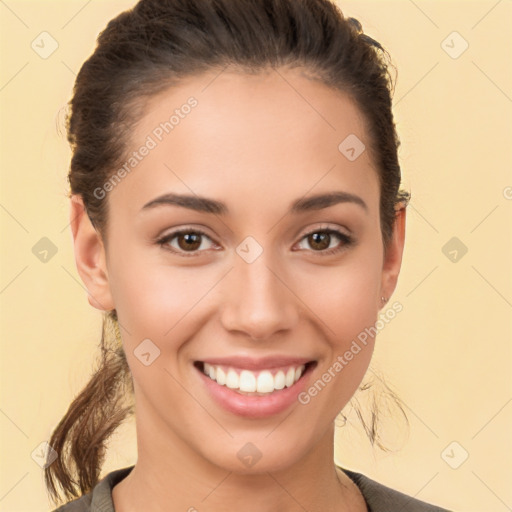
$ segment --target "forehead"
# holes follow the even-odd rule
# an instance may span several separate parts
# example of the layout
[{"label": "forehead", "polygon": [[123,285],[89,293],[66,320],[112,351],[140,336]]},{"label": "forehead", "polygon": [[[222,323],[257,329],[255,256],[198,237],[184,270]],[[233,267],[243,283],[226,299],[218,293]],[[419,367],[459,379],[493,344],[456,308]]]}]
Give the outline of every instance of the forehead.
[{"label": "forehead", "polygon": [[131,151],[136,151],[144,145],[152,146],[136,164],[122,187],[127,195],[132,193],[134,206],[139,207],[159,194],[171,191],[225,199],[227,195],[261,200],[260,205],[270,207],[277,201],[289,203],[289,199],[335,188],[366,196],[367,202],[372,203],[371,194],[378,194],[377,176],[368,151],[364,150],[356,159],[349,159],[344,151],[344,141],[359,144],[356,151],[369,146],[362,113],[348,96],[306,76],[300,69],[286,70],[280,69],[252,75],[227,71],[211,72],[190,78],[150,98],[144,106],[143,114],[132,133],[130,144]]}]

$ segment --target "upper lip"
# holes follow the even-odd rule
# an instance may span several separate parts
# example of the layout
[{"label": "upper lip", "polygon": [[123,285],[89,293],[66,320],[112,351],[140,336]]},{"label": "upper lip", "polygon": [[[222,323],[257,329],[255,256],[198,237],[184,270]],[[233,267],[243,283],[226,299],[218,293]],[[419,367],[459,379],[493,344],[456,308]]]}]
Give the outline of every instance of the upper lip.
[{"label": "upper lip", "polygon": [[245,356],[220,357],[203,359],[199,362],[215,365],[219,365],[250,370],[260,370],[291,366],[300,366],[315,361],[310,358],[293,357],[282,355],[270,356],[256,358]]}]

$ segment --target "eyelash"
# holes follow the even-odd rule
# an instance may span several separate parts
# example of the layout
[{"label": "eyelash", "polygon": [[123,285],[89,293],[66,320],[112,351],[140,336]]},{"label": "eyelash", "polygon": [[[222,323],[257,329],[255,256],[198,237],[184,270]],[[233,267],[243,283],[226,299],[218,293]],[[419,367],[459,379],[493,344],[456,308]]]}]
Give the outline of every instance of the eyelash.
[{"label": "eyelash", "polygon": [[[334,248],[317,251],[311,251],[321,256],[327,256],[339,253],[354,244],[354,239],[350,236],[340,231],[330,228],[318,228],[305,234],[300,241],[305,239],[313,234],[322,233],[336,236],[344,243],[341,245]],[[202,251],[197,251],[190,253],[172,248],[169,247],[168,243],[179,235],[186,234],[197,234],[205,237],[211,240],[211,239],[206,233],[199,229],[184,228],[166,235],[156,240],[157,244],[164,249],[184,257],[194,257],[199,256]]]}]

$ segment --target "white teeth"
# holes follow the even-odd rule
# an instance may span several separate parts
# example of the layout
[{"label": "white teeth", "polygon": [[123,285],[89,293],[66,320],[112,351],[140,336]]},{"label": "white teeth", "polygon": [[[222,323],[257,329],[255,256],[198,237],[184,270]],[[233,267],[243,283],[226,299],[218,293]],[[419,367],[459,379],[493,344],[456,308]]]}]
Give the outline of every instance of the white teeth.
[{"label": "white teeth", "polygon": [[240,374],[239,381],[239,387],[240,391],[249,392],[256,392],[256,379],[253,373],[244,369]]},{"label": "white teeth", "polygon": [[295,378],[295,370],[294,368],[290,368],[287,372],[286,374],[285,383],[286,387],[289,387],[293,385]]},{"label": "white teeth", "polygon": [[286,387],[291,387],[302,375],[305,369],[305,365],[294,367],[289,367],[287,371],[280,370],[274,375],[268,370],[264,370],[258,373],[243,369],[238,373],[232,368],[228,368],[226,372],[220,366],[204,363],[204,374],[219,384],[238,391],[245,394],[257,393],[258,394],[268,394]]},{"label": "white teeth", "polygon": [[283,371],[278,371],[274,378],[274,388],[277,390],[283,389],[285,386],[285,375]]},{"label": "white teeth", "polygon": [[257,392],[262,393],[269,393],[275,390],[274,378],[270,372],[271,371],[263,371],[258,375],[257,382]]},{"label": "white teeth", "polygon": [[225,385],[229,388],[234,389],[238,389],[240,380],[238,374],[233,369],[229,369],[229,370],[226,377],[226,383]]},{"label": "white teeth", "polygon": [[223,385],[227,384],[226,383],[226,375],[222,368],[217,368],[215,373],[215,367],[214,369],[214,376],[212,377],[209,375],[212,380],[216,380],[218,384]]}]

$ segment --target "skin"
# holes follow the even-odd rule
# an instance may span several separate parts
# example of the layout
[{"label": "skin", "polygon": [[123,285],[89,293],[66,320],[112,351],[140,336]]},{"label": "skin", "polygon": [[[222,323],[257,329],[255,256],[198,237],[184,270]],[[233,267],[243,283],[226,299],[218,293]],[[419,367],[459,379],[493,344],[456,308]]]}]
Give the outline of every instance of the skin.
[{"label": "skin", "polygon": [[[298,70],[281,70],[250,76],[227,71],[196,76],[151,98],[130,137],[133,150],[141,146],[154,128],[193,95],[199,103],[108,195],[108,225],[103,237],[91,225],[79,196],[72,197],[71,215],[77,268],[89,294],[89,303],[101,310],[117,309],[125,352],[134,379],[138,456],[134,470],[112,490],[116,512],[147,511],[223,510],[272,511],[367,510],[358,488],[334,464],[334,419],[357,389],[370,363],[374,338],[306,406],[296,402],[284,412],[263,419],[245,418],[226,411],[210,399],[193,361],[238,354],[259,357],[269,355],[304,356],[318,363],[308,377],[308,388],[345,352],[360,332],[376,323],[382,305],[381,296],[390,297],[395,288],[401,264],[405,234],[405,208],[397,211],[392,241],[385,253],[380,226],[378,177],[368,150],[350,162],[337,147],[351,133],[368,145],[363,116],[347,95],[332,90]],[[225,202],[230,213],[222,216],[166,205],[141,211],[146,203],[167,192],[204,196]],[[368,210],[353,202],[339,203],[323,209],[295,214],[287,213],[291,202],[304,196],[341,190],[361,197]],[[187,257],[182,237],[167,243],[185,256],[168,251],[154,240],[180,227],[199,228],[207,233],[195,250],[197,257]],[[353,237],[354,243],[347,245],[334,235],[323,247],[342,247],[339,253],[326,256],[306,235],[329,227]],[[162,351],[150,366],[142,365],[133,351],[147,337]],[[247,263],[235,250],[248,235],[254,238],[264,251],[253,263]],[[253,467],[244,467],[236,453],[250,441],[263,455]]]}]

